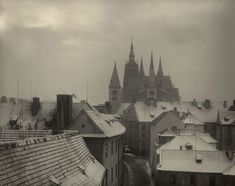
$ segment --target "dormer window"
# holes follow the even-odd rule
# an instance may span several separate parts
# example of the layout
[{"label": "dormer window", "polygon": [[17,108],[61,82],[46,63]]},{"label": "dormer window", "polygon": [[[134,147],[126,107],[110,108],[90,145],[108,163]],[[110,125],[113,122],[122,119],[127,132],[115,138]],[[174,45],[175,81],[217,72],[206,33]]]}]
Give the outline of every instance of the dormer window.
[{"label": "dormer window", "polygon": [[225,116],[224,119],[224,121],[228,122],[229,120],[229,118]]},{"label": "dormer window", "polygon": [[112,90],[112,95],[117,95],[117,90]]},{"label": "dormer window", "polygon": [[202,155],[197,154],[196,156],[195,154],[195,159],[196,163],[202,163],[203,158]]},{"label": "dormer window", "polygon": [[193,149],[193,145],[190,143],[186,143],[185,146],[187,150],[192,150]]}]

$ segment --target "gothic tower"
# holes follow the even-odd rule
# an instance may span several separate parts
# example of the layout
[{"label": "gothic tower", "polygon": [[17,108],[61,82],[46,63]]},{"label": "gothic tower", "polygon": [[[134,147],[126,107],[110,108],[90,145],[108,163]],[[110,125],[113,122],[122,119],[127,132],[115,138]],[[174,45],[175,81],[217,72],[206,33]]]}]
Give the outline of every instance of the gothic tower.
[{"label": "gothic tower", "polygon": [[153,53],[151,53],[150,67],[149,71],[149,75],[147,87],[147,98],[157,98],[157,88],[155,78],[156,78],[154,69],[153,58]]},{"label": "gothic tower", "polygon": [[116,65],[116,61],[115,63],[112,75],[109,86],[109,101],[112,108],[112,111],[114,114],[117,108],[121,102],[121,87],[118,74]]},{"label": "gothic tower", "polygon": [[137,83],[138,77],[138,65],[135,60],[135,58],[133,42],[131,40],[130,52],[129,57],[129,61],[126,63],[125,67],[123,83],[122,101],[125,102],[131,102],[136,98],[138,82]]}]

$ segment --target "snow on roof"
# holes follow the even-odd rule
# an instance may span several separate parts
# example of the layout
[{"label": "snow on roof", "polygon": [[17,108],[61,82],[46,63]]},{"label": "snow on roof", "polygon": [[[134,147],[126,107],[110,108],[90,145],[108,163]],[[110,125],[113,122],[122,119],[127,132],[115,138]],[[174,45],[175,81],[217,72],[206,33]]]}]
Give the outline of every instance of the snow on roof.
[{"label": "snow on roof", "polygon": [[[212,122],[216,122],[217,116],[217,112],[218,110],[225,111],[228,109],[223,106],[223,102],[211,102],[211,106],[210,108],[206,108],[202,106],[201,107],[195,106],[190,102],[183,101],[181,102],[157,102],[155,106],[148,105],[144,102],[139,101],[129,105],[127,109],[128,114],[128,110],[134,108],[137,116],[137,120],[140,122],[151,122],[158,116],[163,112],[173,110],[175,107],[179,113],[186,113],[190,112],[200,121],[206,123]],[[203,105],[203,102],[197,102],[197,105]]]},{"label": "snow on roof", "polygon": [[[157,168],[158,170],[167,171],[171,171],[190,172],[211,173],[222,173],[231,163],[231,162],[226,156],[224,152],[220,151],[207,151],[203,150],[199,151],[191,150],[174,150],[166,149],[168,150],[163,150],[161,151],[161,155],[160,166],[159,164]],[[201,158],[201,162],[199,164],[196,160],[196,157],[198,154]]]},{"label": "snow on roof", "polygon": [[223,125],[235,124],[235,111],[219,111],[219,116],[218,120],[219,118],[219,123]]},{"label": "snow on roof", "polygon": [[200,125],[206,125],[198,119],[195,115],[190,112],[189,113],[188,112],[186,116],[183,120],[183,121],[185,124]]},{"label": "snow on roof", "polygon": [[215,145],[210,143],[203,138],[201,137],[206,135],[186,135],[182,135],[178,136],[177,134],[172,140],[165,144],[160,147],[159,150],[179,150],[181,146],[182,150],[187,150],[185,145],[187,144],[187,143],[192,145],[192,150],[196,150],[211,151],[217,151]]},{"label": "snow on roof", "polygon": [[105,114],[99,113],[99,112],[95,110],[87,109],[88,110],[84,110],[84,111],[93,122],[103,133],[106,137],[111,137],[123,134],[125,132],[125,128],[113,115],[109,114]]},{"label": "snow on roof", "polygon": [[235,163],[234,162],[228,167],[227,168],[223,173],[225,175],[231,176],[235,176]]},{"label": "snow on roof", "polygon": [[63,186],[70,186],[78,184],[82,186],[91,185],[97,186],[102,184],[103,176],[104,178],[105,168],[91,155],[82,138],[77,132],[68,132],[63,134],[24,140],[12,143],[0,145],[0,175],[1,173],[0,185],[23,185],[27,186],[36,185],[43,185],[48,186],[57,183]]},{"label": "snow on roof", "polygon": [[168,128],[166,129],[165,129],[161,132],[157,135],[159,136],[176,136],[176,135],[173,131]]},{"label": "snow on roof", "polygon": [[37,115],[36,116],[32,116],[31,111],[31,106],[32,102],[28,100],[23,100],[15,104],[11,103],[0,103],[0,127],[5,128],[9,128],[8,124],[11,119],[17,120],[17,123],[20,123],[23,128],[28,128],[28,126],[29,122],[32,126],[34,126],[36,122],[43,120],[51,120],[53,115],[56,110],[56,103],[54,102],[41,102],[40,105],[41,106]]}]

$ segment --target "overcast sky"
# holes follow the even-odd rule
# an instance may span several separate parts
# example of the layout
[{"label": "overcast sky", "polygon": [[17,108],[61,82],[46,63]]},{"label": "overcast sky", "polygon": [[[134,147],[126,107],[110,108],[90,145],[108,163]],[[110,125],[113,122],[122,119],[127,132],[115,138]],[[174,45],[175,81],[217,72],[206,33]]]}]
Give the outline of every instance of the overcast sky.
[{"label": "overcast sky", "polygon": [[151,51],[153,49],[155,69],[157,69],[159,55],[162,56],[164,74],[170,75],[175,86],[179,88],[182,100],[202,99],[209,98],[214,100],[235,99],[235,18],[235,2],[227,0],[158,0],[152,1],[132,0],[97,0],[93,1],[89,0],[0,0],[0,95],[16,96],[16,86],[17,78],[20,78],[20,96],[29,99],[31,94],[30,82],[33,81],[33,95],[37,95],[43,100],[54,100],[57,93],[76,93],[80,99],[84,99],[86,94],[86,84],[88,84],[88,98],[93,103],[103,102],[108,99],[108,86],[114,63],[116,60],[120,79],[122,83],[125,62],[128,58],[131,37],[133,37],[137,63],[143,55],[145,71],[148,75]]}]

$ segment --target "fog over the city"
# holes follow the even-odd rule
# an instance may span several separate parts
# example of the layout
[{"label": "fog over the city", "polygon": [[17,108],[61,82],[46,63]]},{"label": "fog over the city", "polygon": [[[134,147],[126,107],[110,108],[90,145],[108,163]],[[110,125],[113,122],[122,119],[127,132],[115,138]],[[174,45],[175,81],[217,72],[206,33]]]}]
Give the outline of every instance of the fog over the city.
[{"label": "fog over the city", "polygon": [[158,0],[154,1],[130,0],[95,0],[73,0],[69,1],[61,0],[0,0],[0,96],[16,96],[17,78],[19,78],[20,86],[20,96],[29,99],[31,94],[30,82],[33,81],[33,95],[37,95],[43,100],[54,100],[57,93],[74,93],[81,99],[85,98],[87,89],[88,99],[93,103],[100,103],[108,99],[108,86],[114,63],[116,60],[120,79],[122,83],[125,62],[128,58],[131,37],[133,37],[137,63],[143,55],[145,73],[148,75],[151,49],[154,54],[155,71],[157,69],[159,56],[161,55],[164,73],[170,75],[175,86],[179,88],[182,100],[203,99],[207,98],[215,100],[235,99],[235,85],[234,81],[235,59],[235,2],[227,0]]}]

